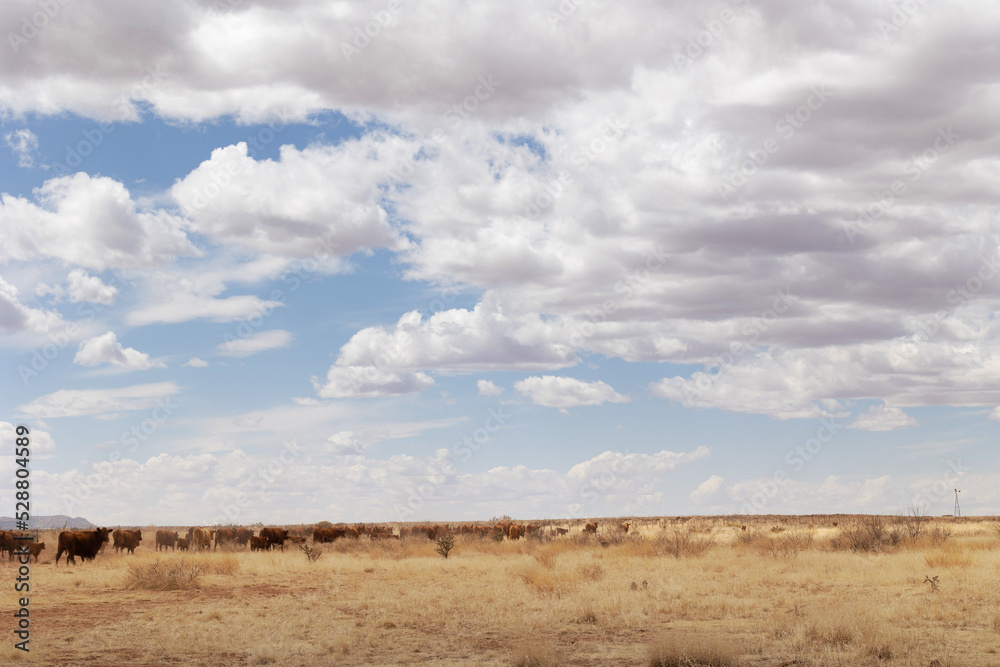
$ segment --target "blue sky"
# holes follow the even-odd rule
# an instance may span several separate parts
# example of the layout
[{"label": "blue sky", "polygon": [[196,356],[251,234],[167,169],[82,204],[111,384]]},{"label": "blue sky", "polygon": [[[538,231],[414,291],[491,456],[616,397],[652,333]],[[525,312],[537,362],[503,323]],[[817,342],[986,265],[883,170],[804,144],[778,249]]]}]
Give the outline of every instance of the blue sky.
[{"label": "blue sky", "polygon": [[998,151],[996,9],[986,2],[961,2],[957,10],[924,6],[903,17],[886,1],[839,7],[768,1],[660,4],[508,3],[471,18],[464,4],[443,0],[377,17],[365,3],[183,3],[141,8],[125,3],[61,5],[39,30],[27,30],[37,5],[13,1],[0,9],[7,44],[0,51],[0,349],[8,381],[0,384],[0,429],[32,427],[35,513],[81,515],[101,524],[432,520],[756,513],[951,512],[956,485],[967,513],[1000,514],[997,442],[1000,414]]}]

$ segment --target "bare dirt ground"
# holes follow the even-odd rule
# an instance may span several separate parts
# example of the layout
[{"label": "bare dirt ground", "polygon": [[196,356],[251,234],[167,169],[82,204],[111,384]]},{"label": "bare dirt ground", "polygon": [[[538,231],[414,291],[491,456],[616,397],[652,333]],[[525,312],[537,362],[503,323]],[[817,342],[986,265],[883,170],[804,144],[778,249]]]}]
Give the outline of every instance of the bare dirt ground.
[{"label": "bare dirt ground", "polygon": [[[911,539],[903,528],[866,551],[865,544],[844,542],[852,525],[784,525],[780,519],[744,529],[723,519],[686,522],[654,522],[628,534],[603,529],[595,536],[583,536],[576,525],[566,537],[497,542],[459,537],[447,561],[427,539],[371,541],[366,538],[316,546],[324,552],[314,563],[295,545],[282,552],[155,553],[152,530],[134,555],[117,555],[109,547],[91,563],[54,566],[56,534],[42,536],[49,546],[31,570],[31,654],[12,649],[16,597],[11,585],[3,598],[8,640],[0,648],[0,664],[83,665],[735,665],[762,667],[822,665],[1000,666],[1000,535],[995,521],[929,522]],[[159,561],[195,578],[182,590],[158,590],[145,568]],[[0,574],[13,582],[16,567],[3,562]],[[937,575],[937,590],[924,580]]]}]

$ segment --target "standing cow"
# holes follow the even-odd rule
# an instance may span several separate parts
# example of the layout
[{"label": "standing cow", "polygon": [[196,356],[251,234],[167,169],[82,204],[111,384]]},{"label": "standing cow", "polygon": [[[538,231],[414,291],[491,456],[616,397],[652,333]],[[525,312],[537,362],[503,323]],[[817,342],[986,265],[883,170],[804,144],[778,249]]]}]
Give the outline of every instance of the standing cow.
[{"label": "standing cow", "polygon": [[205,549],[210,551],[212,546],[212,541],[215,531],[200,527],[191,527],[187,533],[187,538],[192,549],[197,550]]},{"label": "standing cow", "polygon": [[179,538],[179,534],[175,531],[170,531],[163,529],[159,529],[156,533],[156,549],[158,552],[162,546],[164,552],[168,547],[176,551],[176,544]]},{"label": "standing cow", "polygon": [[79,556],[85,561],[94,559],[102,546],[109,541],[110,528],[99,528],[91,531],[62,531],[58,537],[58,547],[56,559],[56,566],[63,552],[67,553],[67,564],[76,564],[75,556]]},{"label": "standing cow", "polygon": [[280,546],[282,551],[284,550],[284,543],[288,538],[288,529],[268,527],[261,529],[259,536],[265,538],[268,542],[269,548],[272,546]]}]

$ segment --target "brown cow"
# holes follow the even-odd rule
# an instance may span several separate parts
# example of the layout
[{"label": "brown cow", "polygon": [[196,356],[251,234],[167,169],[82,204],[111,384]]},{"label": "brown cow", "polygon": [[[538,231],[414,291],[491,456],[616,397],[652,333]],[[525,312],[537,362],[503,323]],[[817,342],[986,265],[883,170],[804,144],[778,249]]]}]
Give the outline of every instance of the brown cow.
[{"label": "brown cow", "polygon": [[540,525],[530,524],[523,527],[525,537],[533,536],[537,537],[540,529]]},{"label": "brown cow", "polygon": [[188,529],[187,538],[191,547],[195,550],[205,549],[210,551],[212,544],[212,538],[215,531],[200,527],[193,527]]},{"label": "brown cow", "polygon": [[221,528],[215,531],[214,540],[214,545],[213,550],[217,550],[221,542],[222,543],[234,543],[236,539],[236,531],[232,528]]},{"label": "brown cow", "polygon": [[75,556],[80,556],[82,560],[93,560],[104,543],[108,542],[110,528],[99,528],[91,531],[64,531],[59,533],[56,561],[56,566],[63,552],[67,553],[67,565],[76,564]]},{"label": "brown cow", "polygon": [[313,532],[313,541],[319,543],[327,543],[332,542],[339,538],[344,537],[345,532],[344,529],[331,527],[329,528],[316,528]]},{"label": "brown cow", "polygon": [[583,532],[587,533],[596,534],[598,526],[598,522],[594,522],[590,523],[587,523],[583,530]]},{"label": "brown cow", "polygon": [[9,560],[13,560],[15,551],[18,547],[18,543],[24,540],[16,540],[17,535],[18,534],[12,531],[0,530],[0,551],[8,551]]},{"label": "brown cow", "polygon": [[280,546],[282,551],[284,550],[284,543],[288,537],[288,529],[269,527],[261,529],[259,537],[263,537],[268,540],[269,548],[271,545]]},{"label": "brown cow", "polygon": [[176,551],[176,545],[180,535],[175,531],[171,532],[164,529],[159,529],[156,533],[156,549],[158,552],[162,546],[164,551],[169,547]]},{"label": "brown cow", "polygon": [[249,542],[251,551],[261,550],[265,550],[269,548],[268,540],[266,538],[257,536],[252,536]]},{"label": "brown cow", "polygon": [[629,530],[631,524],[630,522],[626,522],[619,525],[619,530],[627,534]]},{"label": "brown cow", "polygon": [[187,551],[190,546],[190,540],[187,538],[177,538],[177,548],[183,551]]},{"label": "brown cow", "polygon": [[508,538],[511,540],[517,540],[524,536],[524,527],[520,525],[514,525],[509,526]]},{"label": "brown cow", "polygon": [[353,539],[358,539],[360,536],[360,530],[356,527],[348,527],[344,529],[345,538],[346,537]]},{"label": "brown cow", "polygon": [[568,534],[569,530],[565,528],[557,527],[553,529],[555,535],[559,536]]},{"label": "brown cow", "polygon": [[235,543],[245,549],[249,542],[251,537],[253,537],[253,532],[250,528],[242,527],[235,528]]},{"label": "brown cow", "polygon": [[34,557],[37,564],[39,557],[42,550],[44,550],[46,546],[44,542],[39,543],[37,542],[25,542],[24,545],[29,549],[30,555]]},{"label": "brown cow", "polygon": [[134,555],[134,550],[138,547],[142,540],[141,530],[118,529],[113,532],[114,541],[113,548],[117,551],[127,550]]}]

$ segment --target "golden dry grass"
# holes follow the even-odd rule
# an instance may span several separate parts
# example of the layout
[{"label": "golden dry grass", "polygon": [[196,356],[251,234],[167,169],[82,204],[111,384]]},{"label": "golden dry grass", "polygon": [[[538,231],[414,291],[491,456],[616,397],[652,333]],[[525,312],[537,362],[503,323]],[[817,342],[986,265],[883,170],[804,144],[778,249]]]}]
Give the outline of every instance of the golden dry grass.
[{"label": "golden dry grass", "polygon": [[[833,550],[830,543],[843,529],[830,526],[754,526],[752,531],[705,520],[652,526],[625,536],[603,531],[593,538],[574,534],[556,539],[494,542],[460,538],[447,561],[434,552],[435,544],[426,540],[344,541],[316,546],[324,555],[313,563],[297,547],[281,552],[156,553],[145,541],[132,557],[108,551],[87,564],[53,567],[54,549],[46,549],[39,565],[32,564],[32,653],[27,657],[6,643],[0,647],[0,664],[369,665],[419,664],[548,665],[873,665],[978,667],[1000,665],[1000,542],[990,522],[938,523],[953,533],[943,541],[924,536],[874,551]],[[197,587],[175,590],[135,586],[130,573],[157,563],[198,569]],[[697,555],[672,555],[678,539],[672,528],[711,547]],[[937,592],[923,581],[928,575],[940,577]],[[9,592],[4,614],[9,619],[15,602]],[[14,568],[6,564],[2,569],[12,581]],[[54,546],[55,533],[41,538]]]}]

